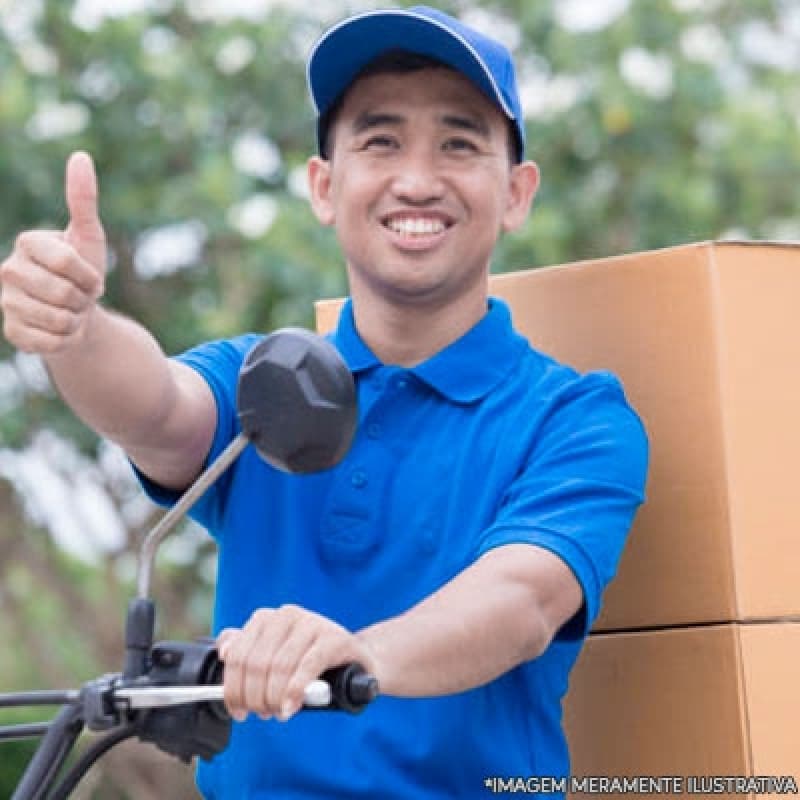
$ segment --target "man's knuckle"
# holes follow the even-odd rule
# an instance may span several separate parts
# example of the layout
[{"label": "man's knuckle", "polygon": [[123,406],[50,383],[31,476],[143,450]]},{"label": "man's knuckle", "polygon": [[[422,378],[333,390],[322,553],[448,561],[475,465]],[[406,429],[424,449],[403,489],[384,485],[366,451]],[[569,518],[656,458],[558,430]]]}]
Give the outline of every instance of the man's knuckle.
[{"label": "man's knuckle", "polygon": [[14,244],[14,250],[27,253],[27,251],[31,244],[33,236],[31,231],[23,231],[16,236]]},{"label": "man's knuckle", "polygon": [[12,255],[4,261],[0,267],[0,282],[9,285],[16,283],[16,280],[19,274],[19,259],[16,255]]},{"label": "man's knuckle", "polygon": [[282,616],[290,622],[295,622],[304,615],[303,609],[297,605],[289,603],[290,604],[284,604],[280,609]]},{"label": "man's knuckle", "polygon": [[259,652],[254,652],[248,658],[246,664],[247,671],[260,676],[270,673],[274,670],[274,664],[267,653]]},{"label": "man's knuckle", "polygon": [[295,661],[288,656],[279,653],[274,658],[270,667],[270,674],[272,679],[277,679],[278,682],[285,683],[294,671],[295,665]]},{"label": "man's knuckle", "polygon": [[49,264],[50,270],[61,275],[69,275],[73,270],[73,255],[71,251],[67,250],[57,250],[50,259]]},{"label": "man's knuckle", "polygon": [[89,288],[89,293],[92,297],[97,298],[101,297],[105,291],[105,282],[104,277],[98,274],[94,273],[89,280],[88,284]]},{"label": "man's knuckle", "polygon": [[6,291],[0,291],[0,309],[6,316],[14,313],[15,302],[13,293]]},{"label": "man's knuckle", "polygon": [[63,307],[74,309],[82,308],[85,304],[85,296],[76,287],[66,284],[59,287],[56,291],[55,296],[55,300],[57,304]]},{"label": "man's knuckle", "polygon": [[257,609],[251,616],[245,625],[243,630],[251,633],[255,630],[261,631],[270,624],[274,619],[270,609]]},{"label": "man's knuckle", "polygon": [[6,315],[4,315],[3,322],[3,336],[11,343],[16,345],[16,326],[13,320]]},{"label": "man's knuckle", "polygon": [[50,332],[58,334],[69,334],[73,328],[73,319],[71,314],[61,309],[51,307],[42,314],[44,324]]},{"label": "man's knuckle", "polygon": [[30,332],[28,327],[24,322],[20,315],[13,306],[14,305],[10,302],[3,307],[3,328],[4,336],[11,342],[16,344],[25,340]]},{"label": "man's knuckle", "polygon": [[297,671],[298,675],[303,676],[300,680],[312,680],[318,677],[330,664],[330,659],[326,657],[324,651],[318,647],[312,647],[306,654],[299,666]]},{"label": "man's knuckle", "polygon": [[65,337],[71,337],[79,331],[83,322],[83,316],[74,314],[68,311],[63,323],[63,328],[61,332]]},{"label": "man's knuckle", "polygon": [[240,672],[244,662],[244,656],[240,649],[236,647],[231,647],[227,652],[225,660],[225,671],[227,675]]},{"label": "man's knuckle", "polygon": [[292,705],[298,706],[302,706],[305,696],[305,690],[306,684],[300,680],[294,679],[287,682],[285,692],[285,696]]}]

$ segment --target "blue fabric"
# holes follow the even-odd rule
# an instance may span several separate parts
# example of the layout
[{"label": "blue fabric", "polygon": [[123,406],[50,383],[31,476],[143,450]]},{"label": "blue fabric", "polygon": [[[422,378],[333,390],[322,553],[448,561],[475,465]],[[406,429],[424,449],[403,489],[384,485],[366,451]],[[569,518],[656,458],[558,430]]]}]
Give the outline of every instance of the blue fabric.
[{"label": "blue fabric", "polygon": [[[604,371],[582,375],[536,351],[512,329],[509,310],[500,300],[491,300],[487,315],[462,338],[413,370],[382,365],[359,338],[348,302],[332,339],[356,377],[360,407],[357,436],[344,462],[330,470],[307,476],[287,476],[261,462],[251,447],[194,509],[195,517],[213,533],[220,547],[215,629],[242,625],[256,608],[292,603],[320,612],[353,630],[404,612],[494,547],[521,542],[552,550],[570,566],[583,589],[585,604],[541,657],[515,668],[490,684],[458,695],[432,699],[380,698],[359,717],[302,712],[286,725],[254,718],[235,726],[229,750],[199,768],[199,785],[207,798],[446,798],[480,796],[486,776],[568,776],[568,753],[561,727],[561,700],[582,641],[599,610],[602,591],[615,572],[634,512],[643,499],[647,459],[647,438],[617,379]],[[236,433],[235,390],[239,365],[257,337],[250,335],[198,347],[180,358],[203,374],[216,396],[219,418],[211,456],[217,455]],[[155,499],[172,502],[172,495],[149,485]]]},{"label": "blue fabric", "polygon": [[[365,12],[354,16],[329,29],[316,44],[309,59],[307,75],[310,94],[320,117],[326,114],[355,79],[359,72],[382,54],[392,50],[400,50],[434,58],[461,73],[476,85],[512,122],[519,150],[519,161],[525,156],[525,127],[512,56],[504,45],[439,10],[421,5],[406,9],[391,8]],[[321,151],[324,131],[319,129]]]}]

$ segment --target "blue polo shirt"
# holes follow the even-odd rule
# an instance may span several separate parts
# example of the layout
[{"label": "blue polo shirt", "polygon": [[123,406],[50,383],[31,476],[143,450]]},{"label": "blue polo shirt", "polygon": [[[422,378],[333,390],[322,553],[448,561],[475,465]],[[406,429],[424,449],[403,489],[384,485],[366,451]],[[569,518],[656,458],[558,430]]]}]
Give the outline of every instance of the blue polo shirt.
[{"label": "blue polo shirt", "polygon": [[[616,377],[602,371],[582,375],[537,351],[513,330],[507,305],[493,298],[483,319],[455,343],[411,370],[382,364],[359,337],[348,301],[332,339],[356,378],[360,423],[350,452],[336,468],[300,477],[273,470],[250,447],[195,507],[193,515],[218,540],[219,556],[214,630],[244,624],[255,609],[293,603],[325,615],[353,631],[407,611],[494,547],[521,542],[553,551],[570,566],[583,590],[584,607],[558,634],[545,653],[484,686],[452,696],[423,699],[381,697],[362,714],[301,713],[286,724],[254,718],[235,724],[229,749],[198,769],[198,784],[207,798],[367,798],[431,800],[489,795],[483,781],[490,776],[568,776],[568,751],[561,726],[561,701],[580,646],[598,612],[602,591],[614,574],[634,514],[643,497],[647,461],[646,436]],[[237,375],[244,356],[259,336],[249,335],[204,345],[179,356],[206,379],[217,401],[218,423],[210,457],[216,457],[238,432],[235,402]],[[155,499],[171,503],[175,497],[148,484]]]}]

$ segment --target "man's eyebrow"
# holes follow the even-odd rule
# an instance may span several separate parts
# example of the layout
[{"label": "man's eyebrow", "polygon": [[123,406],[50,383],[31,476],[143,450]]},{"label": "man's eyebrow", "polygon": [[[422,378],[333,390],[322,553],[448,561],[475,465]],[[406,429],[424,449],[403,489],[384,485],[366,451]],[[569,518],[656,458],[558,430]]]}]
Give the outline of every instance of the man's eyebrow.
[{"label": "man's eyebrow", "polygon": [[475,133],[486,139],[490,139],[490,129],[486,120],[481,116],[449,114],[445,114],[442,118],[442,122],[447,126],[466,131]]},{"label": "man's eyebrow", "polygon": [[401,115],[382,112],[363,112],[354,119],[352,126],[352,130],[354,134],[359,134],[365,131],[376,127],[393,126],[397,126],[403,123],[404,119]]}]

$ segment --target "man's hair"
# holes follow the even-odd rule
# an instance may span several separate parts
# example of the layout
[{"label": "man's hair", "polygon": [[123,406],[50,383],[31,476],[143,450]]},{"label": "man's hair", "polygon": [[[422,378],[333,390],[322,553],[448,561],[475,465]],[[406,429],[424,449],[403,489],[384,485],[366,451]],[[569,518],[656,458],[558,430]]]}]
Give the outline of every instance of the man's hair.
[{"label": "man's hair", "polygon": [[[351,88],[361,79],[377,75],[412,73],[426,69],[445,69],[456,72],[451,66],[435,58],[399,49],[387,51],[369,63],[358,72],[345,91],[339,96],[326,113],[319,118],[318,127],[321,157],[328,160],[333,156],[333,129],[345,99]],[[512,122],[503,115],[507,122],[509,158],[512,164],[519,163],[520,159],[519,146]]]}]

